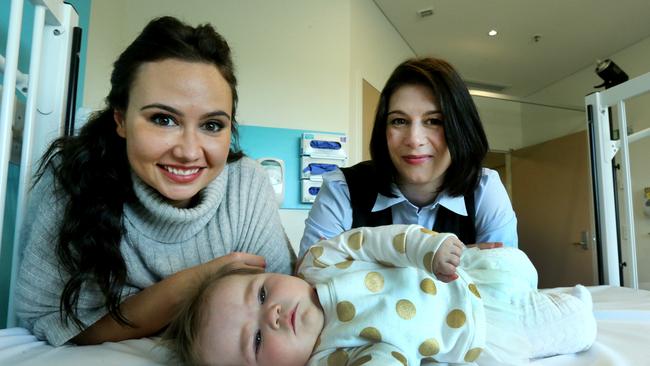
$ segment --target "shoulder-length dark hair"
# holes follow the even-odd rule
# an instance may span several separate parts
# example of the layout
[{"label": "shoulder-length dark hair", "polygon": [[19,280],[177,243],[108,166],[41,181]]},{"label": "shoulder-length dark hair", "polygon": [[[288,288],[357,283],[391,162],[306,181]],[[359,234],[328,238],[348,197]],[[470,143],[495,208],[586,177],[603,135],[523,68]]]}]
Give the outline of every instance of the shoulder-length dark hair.
[{"label": "shoulder-length dark hair", "polygon": [[111,89],[106,99],[106,107],[101,111],[94,113],[76,136],[61,137],[52,143],[42,158],[36,178],[36,183],[47,169],[52,169],[55,179],[56,189],[68,199],[59,230],[56,246],[56,254],[67,276],[60,300],[60,311],[62,322],[72,320],[81,329],[85,326],[76,314],[82,285],[96,286],[104,296],[105,306],[112,317],[121,324],[131,324],[120,310],[121,293],[127,279],[127,268],[119,246],[123,235],[123,205],[134,197],[124,139],[117,135],[113,111],[126,111],[129,100],[129,93],[141,64],[171,59],[215,65],[229,85],[232,93],[232,142],[228,157],[228,162],[238,160],[243,155],[238,146],[238,137],[235,113],[237,102],[236,80],[230,49],[225,39],[209,24],[192,27],[172,17],[160,17],[149,22],[139,35],[122,53],[115,62],[111,77]]},{"label": "shoulder-length dark hair", "polygon": [[420,85],[430,88],[441,108],[445,136],[451,158],[451,163],[445,174],[442,184],[438,191],[446,190],[452,197],[472,193],[480,179],[482,161],[487,153],[488,147],[487,139],[475,105],[465,84],[455,69],[446,61],[434,58],[414,58],[401,63],[392,73],[381,93],[371,136],[370,149],[372,160],[380,177],[378,184],[380,193],[392,197],[390,186],[396,179],[398,174],[389,156],[386,132],[388,110],[390,98],[396,90],[405,85]]}]

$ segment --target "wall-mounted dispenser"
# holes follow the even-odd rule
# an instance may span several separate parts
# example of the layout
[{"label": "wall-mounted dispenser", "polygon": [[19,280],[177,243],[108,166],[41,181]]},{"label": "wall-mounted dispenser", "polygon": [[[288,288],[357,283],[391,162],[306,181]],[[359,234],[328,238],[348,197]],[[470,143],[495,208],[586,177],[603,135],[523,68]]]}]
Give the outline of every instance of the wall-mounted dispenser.
[{"label": "wall-mounted dispenser", "polygon": [[278,206],[281,206],[284,199],[285,183],[285,168],[284,161],[280,159],[272,158],[261,158],[256,159],[267,172],[269,176],[270,181],[273,188]]},{"label": "wall-mounted dispenser", "polygon": [[322,184],[324,174],[337,168],[346,166],[348,154],[347,153],[347,139],[346,135],[329,133],[303,133],[300,144],[301,166],[300,176],[302,187],[301,201],[304,203],[310,203],[314,202]]},{"label": "wall-mounted dispenser", "polygon": [[644,190],[644,196],[643,211],[646,216],[650,217],[650,187],[645,187]]}]

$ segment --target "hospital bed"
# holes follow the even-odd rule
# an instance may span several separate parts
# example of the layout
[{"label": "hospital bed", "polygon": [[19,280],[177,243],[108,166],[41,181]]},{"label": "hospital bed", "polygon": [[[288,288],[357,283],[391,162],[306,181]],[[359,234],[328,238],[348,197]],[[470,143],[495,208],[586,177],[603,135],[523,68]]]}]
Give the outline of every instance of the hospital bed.
[{"label": "hospital bed", "polygon": [[[617,105],[623,125],[620,129],[625,132],[623,100],[650,91],[650,73],[603,92],[586,97],[592,131],[592,145],[596,146],[594,168],[596,175],[596,202],[599,206],[600,240],[603,244],[603,286],[588,287],[594,298],[594,309],[598,324],[598,334],[596,342],[590,350],[578,354],[557,356],[533,361],[533,366],[566,365],[605,366],[650,365],[650,291],[621,287],[618,269],[621,259],[616,247],[616,226],[610,196],[612,188],[610,164],[613,156],[620,150],[625,164],[628,143],[649,135],[646,130],[614,143],[609,135],[605,110],[613,105]],[[65,23],[69,27],[76,23],[75,14],[68,12],[61,0],[30,0],[36,4],[42,4],[56,8],[39,7],[35,16],[35,28],[32,46],[36,51],[28,77],[16,74],[16,49],[11,55],[8,51],[4,71],[4,82],[0,128],[0,213],[3,211],[10,127],[14,111],[12,96],[15,88],[22,92],[28,89],[25,118],[24,137],[22,159],[24,166],[31,167],[34,156],[38,156],[53,136],[42,133],[62,134],[62,123],[70,117],[66,116],[67,96],[59,93],[55,97],[41,94],[37,99],[38,90],[50,92],[61,91],[60,85],[67,85],[68,73],[48,73],[40,68],[54,67],[60,70],[69,70],[71,38],[51,37]],[[10,300],[9,328],[0,330],[0,365],[20,366],[25,365],[114,365],[127,366],[168,364],[169,352],[158,344],[158,339],[154,337],[83,347],[68,345],[56,348],[36,339],[28,330],[17,326]],[[28,186],[30,169],[21,169],[21,187]],[[20,191],[17,218],[25,201],[25,191]],[[19,248],[15,248],[12,270],[16,271],[19,258]],[[30,126],[36,121],[41,128],[30,131]],[[14,15],[14,6],[12,5],[11,22],[22,15]],[[636,258],[628,258],[630,265],[636,268]],[[8,48],[17,46],[16,41],[9,41]],[[13,4],[18,3],[22,9],[22,0],[11,0]],[[43,59],[49,60],[39,66],[38,61]],[[53,126],[50,132],[41,126]],[[632,287],[636,287],[636,281],[633,277]],[[61,44],[56,47],[50,47],[57,42]],[[49,113],[43,115],[44,107]],[[626,178],[624,186],[630,185]]]},{"label": "hospital bed", "polygon": [[[637,366],[650,365],[650,291],[613,286],[595,286],[589,288],[594,300],[594,310],[598,325],[598,333],[596,341],[590,350],[576,354],[556,356],[532,361],[530,366]],[[0,365],[25,366],[43,365],[52,366],[100,365],[114,366],[168,365],[169,354],[164,346],[159,345],[158,338],[146,338],[92,346],[76,346],[68,345],[56,348],[38,340],[25,329],[21,328],[0,329]]]}]

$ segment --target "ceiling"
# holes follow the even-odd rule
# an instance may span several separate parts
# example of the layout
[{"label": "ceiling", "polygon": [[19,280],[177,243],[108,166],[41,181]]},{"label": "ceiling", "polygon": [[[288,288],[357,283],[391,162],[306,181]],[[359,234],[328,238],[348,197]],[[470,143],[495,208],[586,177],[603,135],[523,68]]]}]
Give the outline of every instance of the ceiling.
[{"label": "ceiling", "polygon": [[[456,67],[471,87],[524,98],[582,69],[595,66],[596,59],[604,59],[650,36],[650,0],[426,0],[373,0],[417,56],[435,56],[446,59]],[[421,17],[418,11],[433,9],[433,15]],[[498,32],[496,37],[489,37],[486,32],[495,28]]]}]

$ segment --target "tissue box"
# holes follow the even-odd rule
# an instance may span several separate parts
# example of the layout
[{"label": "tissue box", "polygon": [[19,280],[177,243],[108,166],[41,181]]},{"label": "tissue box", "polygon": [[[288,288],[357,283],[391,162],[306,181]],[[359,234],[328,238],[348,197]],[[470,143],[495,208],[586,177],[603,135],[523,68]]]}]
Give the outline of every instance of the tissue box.
[{"label": "tissue box", "polygon": [[302,185],[302,203],[313,203],[319,191],[322,184],[322,180],[301,179]]},{"label": "tissue box", "polygon": [[328,134],[303,133],[301,141],[301,155],[305,155],[313,157],[335,159],[347,159],[347,135]]},{"label": "tissue box", "polygon": [[300,175],[301,179],[308,179],[321,180],[323,174],[336,169],[332,167],[342,167],[346,166],[347,159],[335,159],[317,158],[309,156],[301,156],[301,171]]}]

